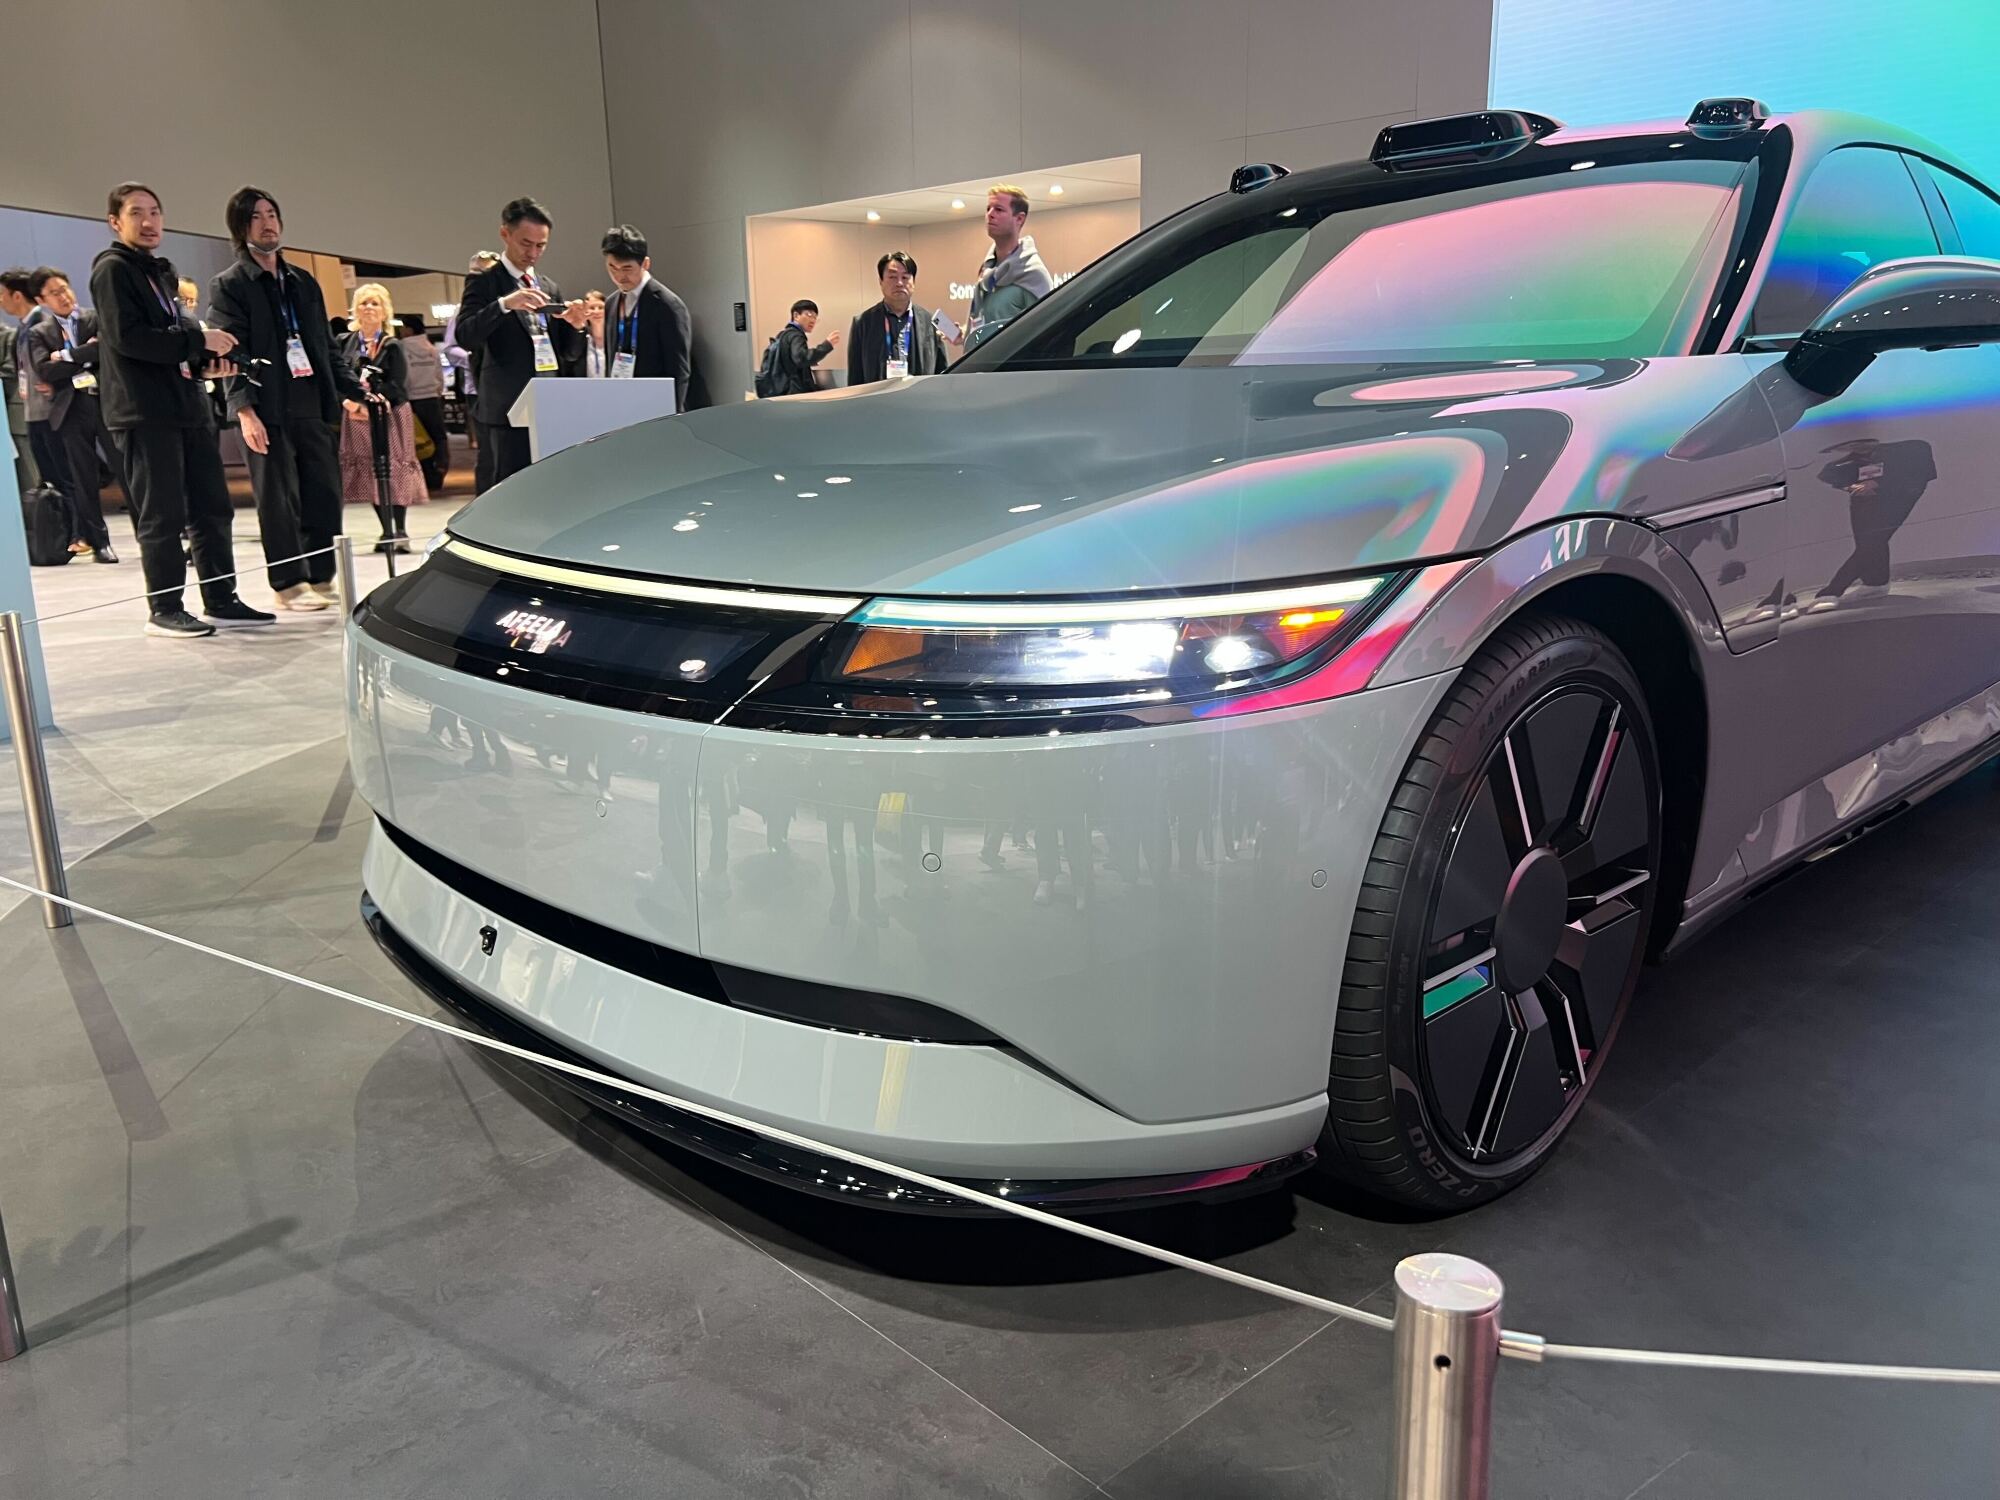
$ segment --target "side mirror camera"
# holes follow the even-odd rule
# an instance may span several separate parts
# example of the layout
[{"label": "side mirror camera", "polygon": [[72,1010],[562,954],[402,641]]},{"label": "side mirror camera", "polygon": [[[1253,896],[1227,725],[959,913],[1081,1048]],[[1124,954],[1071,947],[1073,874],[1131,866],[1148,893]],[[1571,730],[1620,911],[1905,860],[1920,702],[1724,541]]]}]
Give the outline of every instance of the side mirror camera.
[{"label": "side mirror camera", "polygon": [[2000,342],[2000,262],[1961,257],[1922,257],[1885,262],[1866,271],[1817,318],[1788,353],[1783,366],[1796,383],[1824,397],[1841,394],[1878,354],[1897,349],[1938,349]]}]

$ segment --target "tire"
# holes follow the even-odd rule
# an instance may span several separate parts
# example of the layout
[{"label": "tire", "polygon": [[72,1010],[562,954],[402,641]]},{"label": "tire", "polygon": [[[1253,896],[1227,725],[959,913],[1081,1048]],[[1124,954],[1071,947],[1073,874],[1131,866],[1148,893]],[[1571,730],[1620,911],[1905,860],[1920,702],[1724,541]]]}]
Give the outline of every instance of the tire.
[{"label": "tire", "polygon": [[1630,664],[1607,636],[1577,619],[1529,614],[1502,626],[1449,690],[1393,792],[1365,872],[1340,981],[1321,1167],[1375,1195],[1429,1211],[1455,1211],[1498,1197],[1533,1173],[1551,1153],[1599,1075],[1638,979],[1662,861],[1658,760],[1644,693]]}]

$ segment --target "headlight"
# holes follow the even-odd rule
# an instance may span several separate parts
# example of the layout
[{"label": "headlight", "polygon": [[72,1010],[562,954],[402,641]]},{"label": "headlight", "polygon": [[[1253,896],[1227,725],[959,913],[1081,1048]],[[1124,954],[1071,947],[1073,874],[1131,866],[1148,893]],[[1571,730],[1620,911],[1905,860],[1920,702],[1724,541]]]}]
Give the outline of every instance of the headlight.
[{"label": "headlight", "polygon": [[874,600],[851,615],[830,656],[830,680],[844,684],[951,691],[1024,690],[1055,693],[1154,690],[1164,697],[1204,692],[1282,676],[1348,637],[1385,590],[1388,578],[1381,576],[1278,589],[1182,598],[1051,603],[915,600]]}]

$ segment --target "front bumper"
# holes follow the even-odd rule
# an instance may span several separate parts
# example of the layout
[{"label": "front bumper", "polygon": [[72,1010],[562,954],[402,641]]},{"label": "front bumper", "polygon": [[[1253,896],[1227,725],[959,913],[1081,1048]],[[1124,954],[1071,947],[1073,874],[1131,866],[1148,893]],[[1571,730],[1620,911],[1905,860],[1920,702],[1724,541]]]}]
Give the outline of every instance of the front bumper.
[{"label": "front bumper", "polygon": [[[657,1137],[737,1170],[798,1190],[891,1210],[970,1217],[999,1216],[999,1212],[938,1191],[856,1166],[836,1156],[810,1152],[632,1092],[558,1072],[558,1083]],[[1308,1147],[1283,1157],[1222,1170],[1128,1178],[963,1180],[963,1185],[1013,1201],[1063,1212],[1140,1208],[1166,1200],[1215,1202],[1264,1191],[1314,1164],[1317,1149]],[[363,893],[363,920],[386,955],[426,994],[487,1035],[556,1059],[603,1070],[602,1065],[563,1047],[453,979],[397,934],[371,897]]]},{"label": "front bumper", "polygon": [[[440,856],[419,863],[378,827],[368,850],[366,884],[382,924],[456,994],[623,1078],[951,1180],[1075,1186],[1092,1202],[1145,1178],[1181,1185],[1303,1162],[1323,1124],[1335,995],[1355,895],[1389,792],[1445,684],[1437,678],[1239,718],[1039,740],[875,741],[739,730],[555,699],[425,662],[356,632],[350,636],[350,743],[358,791],[408,846]],[[975,1041],[818,1024],[721,998],[677,977],[688,964],[809,988],[900,997],[962,1021]],[[750,1167],[734,1140],[710,1150]]]}]

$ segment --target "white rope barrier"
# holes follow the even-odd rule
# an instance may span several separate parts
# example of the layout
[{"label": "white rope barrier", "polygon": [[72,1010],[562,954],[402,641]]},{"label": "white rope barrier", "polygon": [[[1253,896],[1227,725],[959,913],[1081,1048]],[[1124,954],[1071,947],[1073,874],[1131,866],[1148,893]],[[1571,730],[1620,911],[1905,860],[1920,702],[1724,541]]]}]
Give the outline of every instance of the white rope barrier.
[{"label": "white rope barrier", "polygon": [[[1140,1241],[1102,1228],[812,1138],[437,1020],[129,919],[0,874],[0,885],[176,946],[391,1017],[476,1046],[874,1172],[891,1176],[970,1204],[1046,1226],[1187,1271],[1378,1330],[1394,1331],[1393,1319]],[[1501,1334],[1501,1354],[1532,1361],[1551,1360],[1978,1386],[2000,1385],[2000,1370],[1876,1364],[1690,1353],[1548,1343],[1535,1335],[1506,1330]]]},{"label": "white rope barrier", "polygon": [[804,1136],[561,1059],[548,1056],[148,926],[0,875],[0,883],[28,895],[55,901],[66,908],[278,980],[298,985],[474,1045],[812,1152],[916,1184],[960,1200],[1040,1224],[1326,1314],[1386,1331],[1394,1327],[1390,1318],[1226,1268],[1033,1207]]}]

